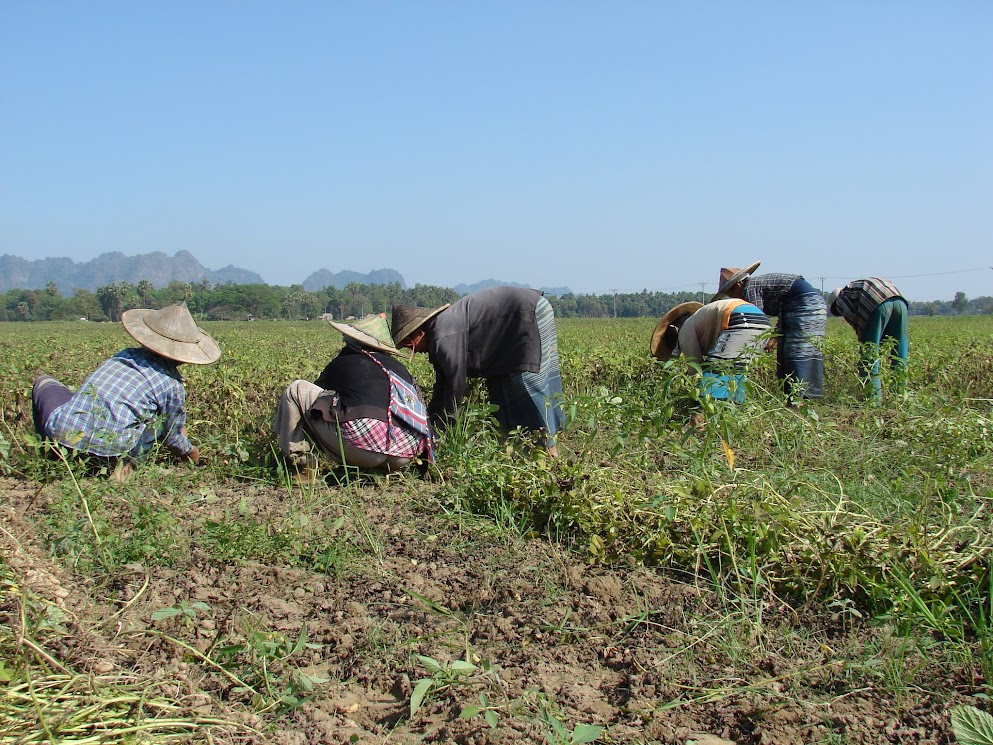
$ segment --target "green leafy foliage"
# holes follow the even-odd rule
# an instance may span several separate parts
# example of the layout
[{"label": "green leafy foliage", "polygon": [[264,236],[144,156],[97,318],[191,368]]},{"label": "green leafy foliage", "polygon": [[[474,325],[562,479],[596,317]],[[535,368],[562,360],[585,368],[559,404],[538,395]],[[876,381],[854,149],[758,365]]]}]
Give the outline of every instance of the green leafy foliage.
[{"label": "green leafy foliage", "polygon": [[414,718],[427,698],[437,696],[466,681],[478,671],[477,666],[468,660],[456,660],[445,663],[424,655],[417,655],[416,658],[428,673],[428,677],[420,679],[415,683],[410,700],[410,717]]},{"label": "green leafy foliage", "polygon": [[234,689],[234,693],[248,693],[252,695],[254,705],[259,709],[268,709],[273,707],[293,709],[300,707],[314,694],[320,685],[327,682],[327,678],[306,673],[296,665],[296,659],[306,650],[320,649],[322,645],[309,642],[305,624],[295,640],[279,632],[256,628],[246,622],[246,626],[240,638],[228,640],[214,649],[214,657],[223,668],[233,673],[241,684]]},{"label": "green leafy foliage", "polygon": [[[738,407],[699,396],[694,370],[678,358],[661,364],[646,353],[653,319],[560,319],[559,336],[568,423],[557,461],[542,457],[524,440],[501,441],[493,426],[482,386],[472,386],[460,420],[440,437],[438,499],[451,511],[491,516],[499,528],[519,535],[544,531],[583,546],[598,561],[634,560],[694,572],[702,568],[718,586],[762,587],[800,602],[848,598],[859,612],[921,619],[920,605],[967,606],[973,619],[983,607],[991,539],[987,519],[993,439],[993,346],[987,318],[913,319],[910,395],[866,408],[855,372],[858,350],[848,326],[832,318],[826,343],[827,399],[789,409],[784,405],[771,355],[759,359],[750,367],[747,401]],[[274,471],[271,411],[284,386],[294,378],[313,379],[338,346],[324,325],[256,322],[206,324],[225,352],[218,364],[186,369],[190,435],[201,444],[203,465],[220,477],[268,479]],[[31,377],[58,369],[67,385],[75,385],[104,358],[129,342],[117,326],[105,324],[10,324],[0,339],[14,374],[3,379],[0,403],[8,434],[0,456],[4,468],[37,469],[29,423]],[[189,538],[171,531],[169,511],[152,505],[134,506],[128,531],[117,529],[118,505],[105,509],[99,488],[85,497],[92,507],[88,520],[80,521],[80,499],[72,492],[51,512],[51,540],[62,551],[112,567],[134,561],[165,563],[187,550]],[[299,526],[261,522],[240,513],[210,521],[198,540],[220,560],[280,558],[292,564],[342,572],[355,546],[338,530],[327,540]],[[425,357],[419,355],[410,366],[429,392],[434,375]],[[47,478],[57,478],[64,469],[49,468]]]},{"label": "green leafy foliage", "polygon": [[546,725],[546,737],[550,745],[577,745],[595,742],[603,732],[603,727],[581,723],[577,723],[571,730],[563,720],[553,699],[542,693],[537,693],[536,698],[540,720]]},{"label": "green leafy foliage", "polygon": [[951,724],[953,732],[961,745],[993,745],[993,715],[969,705],[953,706],[950,711]]},{"label": "green leafy foliage", "polygon": [[151,619],[157,621],[177,618],[182,620],[187,623],[191,623],[196,620],[200,611],[210,611],[210,606],[202,601],[197,601],[192,603],[188,603],[184,600],[175,605],[160,609],[151,614]]}]

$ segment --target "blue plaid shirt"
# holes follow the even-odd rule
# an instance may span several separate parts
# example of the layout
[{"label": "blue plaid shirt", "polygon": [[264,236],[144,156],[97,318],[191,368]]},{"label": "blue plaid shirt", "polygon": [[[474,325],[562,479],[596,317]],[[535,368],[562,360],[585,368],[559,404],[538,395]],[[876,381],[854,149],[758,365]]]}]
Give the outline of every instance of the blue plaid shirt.
[{"label": "blue plaid shirt", "polygon": [[130,456],[139,459],[150,450],[155,441],[159,440],[179,453],[188,453],[193,449],[191,443],[181,430],[185,423],[185,389],[176,363],[144,348],[124,349],[108,360],[89,376],[72,398],[53,412],[46,425],[48,436],[71,448],[104,457]]}]

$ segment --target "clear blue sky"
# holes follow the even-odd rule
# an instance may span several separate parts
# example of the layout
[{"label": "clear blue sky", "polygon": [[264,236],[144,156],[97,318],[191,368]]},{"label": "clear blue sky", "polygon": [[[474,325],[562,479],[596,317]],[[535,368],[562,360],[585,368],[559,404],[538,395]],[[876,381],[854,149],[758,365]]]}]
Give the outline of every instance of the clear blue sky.
[{"label": "clear blue sky", "polygon": [[211,270],[231,264],[255,271],[271,284],[295,284],[314,271],[397,269],[408,282],[450,286],[489,278],[592,292],[715,288],[720,267],[763,261],[762,271],[794,271],[829,289],[846,277],[890,275],[912,300],[993,294],[993,3],[988,0],[777,2],[396,1],[392,2],[173,0],[167,2],[4,0],[0,4],[0,252],[32,259],[65,255],[82,262],[109,250],[130,254],[188,250]]}]

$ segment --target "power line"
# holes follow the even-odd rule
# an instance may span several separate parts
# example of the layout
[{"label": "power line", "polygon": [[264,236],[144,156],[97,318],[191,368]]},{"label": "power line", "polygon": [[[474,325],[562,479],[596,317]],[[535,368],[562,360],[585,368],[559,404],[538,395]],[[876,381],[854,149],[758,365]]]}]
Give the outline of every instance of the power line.
[{"label": "power line", "polygon": [[[987,270],[993,270],[993,265],[975,268],[906,275],[886,275],[888,279],[921,278],[965,273],[980,272]],[[649,292],[659,292],[688,291],[695,285],[699,285],[702,291],[706,283],[701,282],[689,283],[653,289]],[[815,279],[820,280],[821,289],[823,293],[825,280],[847,280],[858,279],[862,277],[845,276],[811,275]],[[620,290],[611,290],[616,294]],[[631,291],[631,294],[639,291]]]},{"label": "power line", "polygon": [[[922,278],[927,277],[940,276],[953,274],[977,272],[989,269],[993,270],[993,266],[981,267],[967,269],[919,274],[905,275],[888,275],[888,279]],[[828,279],[857,279],[853,277],[824,277]]]}]

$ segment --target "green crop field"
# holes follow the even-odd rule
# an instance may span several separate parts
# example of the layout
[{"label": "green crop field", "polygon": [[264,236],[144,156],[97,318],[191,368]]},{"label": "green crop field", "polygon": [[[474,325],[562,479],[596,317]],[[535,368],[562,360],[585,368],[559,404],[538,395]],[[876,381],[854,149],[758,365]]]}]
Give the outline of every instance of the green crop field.
[{"label": "green crop field", "polygon": [[[314,379],[340,345],[340,337],[323,322],[204,322],[224,352],[217,365],[185,368],[190,436],[202,452],[197,468],[156,458],[125,484],[80,474],[71,463],[45,457],[31,428],[31,379],[45,372],[74,387],[105,358],[131,343],[118,323],[0,323],[0,474],[7,518],[0,569],[0,742],[609,742],[684,743],[703,733],[740,743],[952,743],[950,713],[963,704],[987,710],[993,689],[993,317],[911,318],[909,390],[871,406],[861,398],[855,335],[839,318],[827,325],[825,399],[801,406],[786,407],[768,354],[751,366],[747,401],[738,405],[699,399],[692,370],[680,359],[661,364],[647,352],[655,319],[559,320],[559,347],[569,423],[554,460],[499,439],[489,420],[483,387],[475,386],[458,422],[440,437],[437,463],[423,480],[412,473],[382,478],[349,473],[303,488],[287,477],[269,423],[280,392],[294,378]],[[426,390],[433,384],[430,365],[419,355],[410,367]]]}]

